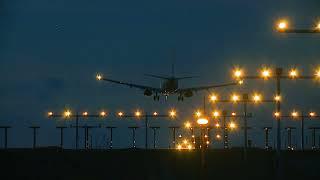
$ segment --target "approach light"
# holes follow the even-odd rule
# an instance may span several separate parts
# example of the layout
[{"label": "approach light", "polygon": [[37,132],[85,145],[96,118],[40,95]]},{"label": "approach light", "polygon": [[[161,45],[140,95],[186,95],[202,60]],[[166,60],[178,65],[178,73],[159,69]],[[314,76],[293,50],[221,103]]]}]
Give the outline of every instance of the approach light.
[{"label": "approach light", "polygon": [[236,128],[236,124],[234,122],[230,122],[229,125],[229,126],[231,129],[235,129]]},{"label": "approach light", "polygon": [[271,71],[268,69],[263,69],[261,72],[261,74],[262,78],[267,79],[271,76]]},{"label": "approach light", "polygon": [[319,22],[316,27],[317,30],[320,31],[320,22]]},{"label": "approach light", "polygon": [[219,99],[218,98],[217,95],[213,94],[210,96],[210,101],[215,102]]},{"label": "approach light", "polygon": [[82,116],[88,116],[88,112],[84,112],[83,111]]},{"label": "approach light", "polygon": [[153,116],[157,116],[158,114],[159,113],[155,112],[154,111]]},{"label": "approach light", "polygon": [[176,111],[172,110],[169,112],[170,117],[173,118],[176,116]]},{"label": "approach light", "polygon": [[299,115],[298,112],[294,111],[291,113],[292,117],[296,118],[294,117],[297,117]]},{"label": "approach light", "polygon": [[202,118],[201,118],[197,120],[197,123],[200,125],[204,125],[208,124],[208,119]]},{"label": "approach light", "polygon": [[141,116],[141,112],[140,111],[136,111],[135,114],[136,117],[140,117]]},{"label": "approach light", "polygon": [[232,116],[236,116],[236,113],[234,112],[231,113]]},{"label": "approach light", "polygon": [[279,22],[277,28],[279,31],[283,31],[287,29],[288,28],[288,24],[287,21],[283,20]]},{"label": "approach light", "polygon": [[289,76],[294,79],[294,78],[298,77],[298,71],[295,69],[291,69],[289,73]]},{"label": "approach light", "polygon": [[280,117],[280,112],[275,112],[274,115],[276,117]]},{"label": "approach light", "polygon": [[191,128],[191,123],[190,122],[186,122],[185,124],[185,128]]},{"label": "approach light", "polygon": [[102,75],[101,74],[97,74],[96,77],[96,79],[100,81],[101,79],[102,81]]},{"label": "approach light", "polygon": [[310,111],[309,116],[312,117],[316,116],[316,113],[315,112],[311,112]]},{"label": "approach light", "polygon": [[105,117],[107,114],[105,111],[101,111],[100,114],[101,117]]},{"label": "approach light", "polygon": [[235,102],[239,101],[240,100],[239,95],[235,94],[233,94],[231,98],[232,101]]},{"label": "approach light", "polygon": [[217,134],[216,137],[217,139],[221,139],[221,135]]},{"label": "approach light", "polygon": [[71,111],[70,110],[66,110],[64,113],[64,117],[67,118],[69,118],[71,115]]},{"label": "approach light", "polygon": [[216,118],[220,116],[220,113],[218,111],[214,111],[213,114],[214,117]]},{"label": "approach light", "polygon": [[220,126],[219,122],[218,124],[217,122],[215,125],[216,128],[219,128]]},{"label": "approach light", "polygon": [[182,145],[178,144],[177,147],[178,150],[181,150],[182,149]]},{"label": "approach light", "polygon": [[315,73],[316,78],[319,79],[320,79],[320,67]]},{"label": "approach light", "polygon": [[253,97],[253,101],[256,103],[260,102],[261,100],[262,99],[260,94],[254,94]]},{"label": "approach light", "polygon": [[53,116],[53,112],[49,112],[46,114],[50,117]]},{"label": "approach light", "polygon": [[188,144],[188,142],[185,138],[183,141],[184,144]]},{"label": "approach light", "polygon": [[207,146],[209,144],[211,143],[208,141],[206,141]]},{"label": "approach light", "polygon": [[199,110],[195,112],[195,116],[197,117],[201,117],[202,114]]},{"label": "approach light", "polygon": [[118,112],[118,116],[121,117],[125,114],[122,112]]},{"label": "approach light", "polygon": [[275,101],[280,102],[281,100],[281,96],[280,95],[276,95],[274,98]]},{"label": "approach light", "polygon": [[243,75],[243,71],[241,69],[238,69],[234,70],[234,77],[238,79],[240,79]]}]

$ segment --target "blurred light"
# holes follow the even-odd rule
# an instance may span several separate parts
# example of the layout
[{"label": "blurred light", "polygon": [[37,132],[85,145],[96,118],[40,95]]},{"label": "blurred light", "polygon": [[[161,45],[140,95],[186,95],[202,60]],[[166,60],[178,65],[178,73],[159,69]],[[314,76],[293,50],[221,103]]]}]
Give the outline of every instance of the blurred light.
[{"label": "blurred light", "polygon": [[289,73],[289,76],[292,78],[294,78],[298,77],[298,71],[295,69],[291,69]]},{"label": "blurred light", "polygon": [[201,117],[202,114],[199,110],[195,112],[195,116],[197,117]]},{"label": "blurred light", "polygon": [[140,111],[136,111],[135,114],[136,117],[140,117],[141,116],[141,112]]},{"label": "blurred light", "polygon": [[124,114],[123,112],[118,112],[118,116],[122,117]]},{"label": "blurred light", "polygon": [[208,135],[204,135],[205,138],[208,138]]},{"label": "blurred light", "polygon": [[204,118],[201,118],[197,120],[197,123],[200,125],[204,125],[208,124],[208,120]]},{"label": "blurred light", "polygon": [[239,101],[240,99],[238,95],[234,94],[233,94],[231,98],[232,101],[235,102]]},{"label": "blurred light", "polygon": [[317,115],[316,114],[315,112],[311,112],[310,111],[309,116],[313,117]]},{"label": "blurred light", "polygon": [[320,30],[320,22],[319,22],[316,27],[317,30]]},{"label": "blurred light", "polygon": [[101,74],[97,74],[96,77],[97,80],[101,80],[102,79],[102,75]]},{"label": "blurred light", "polygon": [[241,85],[245,82],[243,80],[239,80],[238,83],[240,85]]},{"label": "blurred light", "polygon": [[294,111],[291,113],[292,117],[297,117],[299,115],[298,112]]},{"label": "blurred light", "polygon": [[156,112],[154,112],[153,115],[156,116],[159,114]]},{"label": "blurred light", "polygon": [[183,149],[182,148],[182,147],[179,143],[177,146],[178,151],[179,150]]},{"label": "blurred light", "polygon": [[230,122],[229,125],[229,126],[231,129],[235,129],[236,128],[236,124],[234,122]]},{"label": "blurred light", "polygon": [[280,117],[280,112],[275,112],[274,115],[276,117]]},{"label": "blurred light", "polygon": [[219,128],[221,126],[219,125],[221,124],[217,123],[216,122],[215,127]]},{"label": "blurred light", "polygon": [[232,116],[236,116],[236,113],[234,112],[231,113]]},{"label": "blurred light", "polygon": [[214,111],[213,114],[214,117],[216,118],[220,116],[220,113],[218,111]]},{"label": "blurred light", "polygon": [[186,122],[185,124],[185,128],[191,128],[191,123],[190,122]]},{"label": "blurred light", "polygon": [[84,112],[83,111],[82,116],[88,116],[88,112]]},{"label": "blurred light", "polygon": [[207,146],[209,144],[211,143],[208,141],[206,141]]},{"label": "blurred light", "polygon": [[172,110],[171,110],[169,114],[171,116],[169,117],[173,117],[172,118],[176,116],[176,111]]},{"label": "blurred light", "polygon": [[275,101],[280,102],[281,100],[281,96],[280,95],[276,95],[274,98]]},{"label": "blurred light", "polygon": [[242,77],[243,75],[243,71],[240,69],[235,69],[234,72],[234,77],[238,79]]},{"label": "blurred light", "polygon": [[50,116],[48,117],[53,116],[53,112],[48,112],[48,114],[46,115]]},{"label": "blurred light", "polygon": [[256,103],[260,102],[261,100],[262,99],[260,94],[254,94],[253,97],[253,101]]},{"label": "blurred light", "polygon": [[217,134],[216,137],[217,139],[221,139],[221,135]]},{"label": "blurred light", "polygon": [[271,75],[271,73],[269,69],[263,69],[261,72],[261,76],[266,79],[270,77]]},{"label": "blurred light", "polygon": [[212,94],[210,97],[210,101],[215,102],[219,99],[218,98],[215,94]]},{"label": "blurred light", "polygon": [[195,138],[195,135],[192,135],[192,138]]},{"label": "blurred light", "polygon": [[105,111],[101,111],[100,114],[101,118],[102,117],[106,116],[107,113]]},{"label": "blurred light", "polygon": [[184,144],[188,144],[188,142],[185,138],[183,141]]},{"label": "blurred light", "polygon": [[287,21],[283,20],[279,22],[277,28],[279,31],[282,31],[287,29],[288,28],[288,24]]},{"label": "blurred light", "polygon": [[181,134],[177,137],[182,138],[182,135]]},{"label": "blurred light", "polygon": [[320,79],[320,67],[316,72],[315,74],[316,78]]},{"label": "blurred light", "polygon": [[70,110],[66,110],[64,113],[64,117],[69,118],[71,115],[71,111]]},{"label": "blurred light", "polygon": [[190,151],[192,149],[192,145],[188,145],[187,147]]}]

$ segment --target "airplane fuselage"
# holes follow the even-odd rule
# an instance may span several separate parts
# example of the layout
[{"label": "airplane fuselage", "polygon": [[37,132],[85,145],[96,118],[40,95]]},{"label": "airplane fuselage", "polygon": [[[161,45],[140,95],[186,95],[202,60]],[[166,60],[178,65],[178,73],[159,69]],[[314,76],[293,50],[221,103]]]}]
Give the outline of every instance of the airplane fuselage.
[{"label": "airplane fuselage", "polygon": [[173,78],[168,80],[167,80],[163,82],[161,88],[164,94],[170,94],[175,93],[178,88],[178,80]]}]

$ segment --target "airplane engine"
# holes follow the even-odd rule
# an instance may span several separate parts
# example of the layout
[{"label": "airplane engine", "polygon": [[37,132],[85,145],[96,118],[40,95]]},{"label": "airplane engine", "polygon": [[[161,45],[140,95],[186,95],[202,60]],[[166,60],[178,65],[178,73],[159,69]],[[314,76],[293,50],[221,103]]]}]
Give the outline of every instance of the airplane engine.
[{"label": "airplane engine", "polygon": [[153,94],[151,90],[147,89],[144,91],[144,95],[147,96],[151,96]]},{"label": "airplane engine", "polygon": [[184,94],[185,97],[192,97],[193,96],[193,92],[191,91],[186,91]]}]

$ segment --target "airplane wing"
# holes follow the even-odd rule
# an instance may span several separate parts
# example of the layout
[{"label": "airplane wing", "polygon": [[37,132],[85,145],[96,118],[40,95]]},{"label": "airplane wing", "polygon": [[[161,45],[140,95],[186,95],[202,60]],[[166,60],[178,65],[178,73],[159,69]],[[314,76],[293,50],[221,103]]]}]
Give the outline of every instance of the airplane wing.
[{"label": "airplane wing", "polygon": [[213,85],[203,86],[195,87],[180,89],[177,90],[177,93],[181,93],[189,91],[193,91],[197,92],[195,91],[207,90],[217,88],[223,87],[230,86],[238,85],[240,83],[234,82],[233,83],[229,83],[223,84]]},{"label": "airplane wing", "polygon": [[120,81],[110,79],[106,78],[100,78],[99,80],[105,81],[118,84],[129,86],[131,88],[135,88],[143,90],[147,90],[145,89],[151,90],[151,91],[160,93],[162,91],[160,90],[162,89],[153,87],[141,85],[130,83],[128,83]]}]

